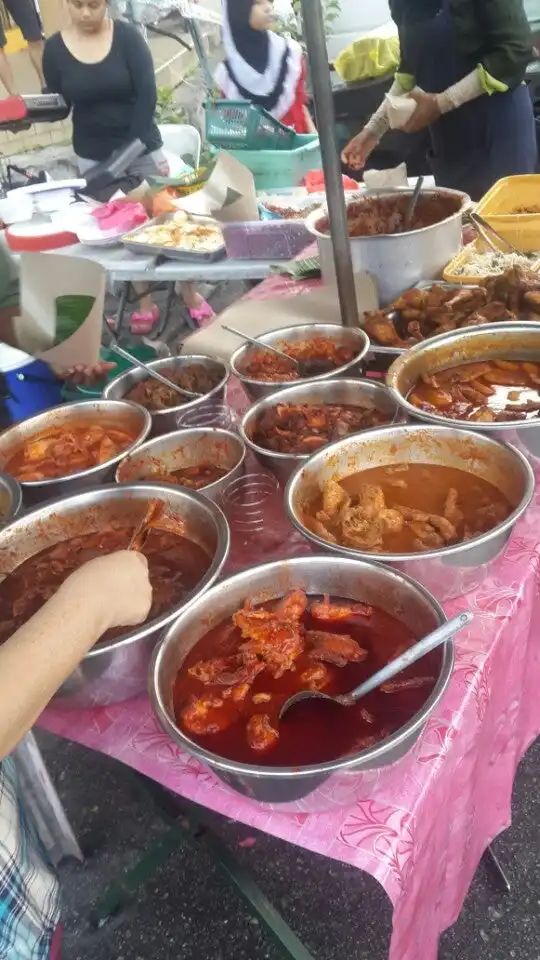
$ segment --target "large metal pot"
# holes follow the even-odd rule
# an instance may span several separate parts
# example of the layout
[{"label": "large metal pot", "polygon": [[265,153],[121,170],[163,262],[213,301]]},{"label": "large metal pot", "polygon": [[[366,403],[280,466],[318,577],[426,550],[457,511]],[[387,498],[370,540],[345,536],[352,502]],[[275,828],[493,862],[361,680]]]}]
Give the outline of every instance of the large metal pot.
[{"label": "large metal pot", "polygon": [[[152,433],[157,436],[178,430],[180,416],[193,412],[202,413],[208,408],[213,409],[216,404],[223,404],[226,384],[230,374],[227,364],[220,359],[203,355],[185,355],[159,359],[146,365],[166,375],[167,370],[177,370],[197,364],[219,375],[221,379],[215,388],[201,397],[164,410],[150,410],[152,421]],[[104,399],[115,400],[123,399],[136,384],[149,378],[146,371],[139,367],[133,367],[112,380],[105,388],[103,395]]]},{"label": "large metal pot", "polygon": [[[400,425],[370,431],[332,444],[316,454],[291,477],[285,495],[286,508],[290,520],[303,535],[318,548],[339,556],[373,559],[394,565],[422,583],[441,600],[463,596],[485,578],[493,561],[500,555],[517,521],[527,509],[534,492],[534,475],[526,458],[516,449],[479,433],[445,427],[414,425]],[[302,506],[313,500],[327,479],[340,479],[376,467],[408,462],[442,465],[457,468],[489,481],[506,496],[513,508],[508,519],[485,534],[460,544],[420,553],[398,554],[365,552],[344,546],[331,544],[309,531],[302,521]]]},{"label": "large metal pot", "polygon": [[261,447],[253,442],[252,437],[258,418],[267,410],[279,404],[345,404],[351,406],[371,407],[387,414],[390,424],[401,417],[400,408],[383,385],[369,380],[337,379],[315,384],[297,384],[261,400],[250,408],[244,416],[240,426],[240,432],[245,442],[263,465],[272,471],[279,480],[287,481],[293,471],[301,464],[307,462],[309,455],[280,453]]},{"label": "large metal pot", "polygon": [[45,411],[16,424],[0,435],[0,469],[4,469],[11,458],[20,450],[22,443],[33,437],[37,437],[47,430],[76,428],[85,423],[126,430],[136,436],[134,442],[122,453],[95,467],[59,478],[21,483],[25,505],[32,505],[104,483],[114,478],[115,469],[120,460],[146,439],[151,427],[151,419],[147,411],[137,404],[125,401],[89,400],[62,405]]},{"label": "large metal pot", "polygon": [[[182,430],[156,438],[144,444],[121,462],[116,472],[117,483],[131,483],[143,480],[151,482],[156,475],[163,475],[188,466],[196,466],[203,463],[212,463],[228,471],[224,477],[200,489],[200,493],[211,500],[218,501],[225,488],[243,474],[246,449],[244,442],[237,435],[225,430],[210,428]],[[157,482],[167,482],[161,479]]]},{"label": "large metal pot", "polygon": [[150,697],[160,725],[176,744],[208,764],[218,776],[241,794],[267,803],[290,803],[309,794],[334,773],[357,773],[374,769],[399,760],[411,747],[448,686],[453,666],[453,642],[446,643],[439,653],[440,671],[435,688],[422,709],[401,729],[370,749],[323,764],[292,768],[274,768],[262,765],[237,763],[223,758],[193,742],[176,724],[172,704],[172,691],[175,678],[186,657],[199,639],[215,626],[227,619],[242,605],[247,597],[255,603],[281,597],[293,589],[301,589],[312,595],[329,594],[366,602],[385,610],[410,627],[416,637],[421,637],[445,621],[444,612],[432,596],[417,583],[400,573],[379,564],[339,558],[330,563],[324,555],[269,563],[241,573],[221,582],[187,609],[170,629],[154,655],[149,679]]},{"label": "large metal pot", "polygon": [[1,527],[13,521],[21,510],[22,504],[22,492],[20,484],[8,474],[0,473],[0,527]]},{"label": "large metal pot", "polygon": [[[263,344],[274,345],[279,348],[285,342],[306,340],[317,337],[331,338],[339,344],[353,348],[356,356],[349,363],[316,377],[302,378],[301,383],[307,385],[324,382],[337,378],[349,378],[364,373],[364,359],[369,352],[370,342],[364,331],[360,329],[346,328],[336,324],[312,323],[272,330],[256,338]],[[258,349],[249,344],[244,344],[235,351],[230,360],[232,370],[241,382],[249,396],[255,400],[272,395],[277,391],[288,388],[301,381],[268,383],[251,379],[242,374],[242,367],[252,353]]]},{"label": "large metal pot", "polygon": [[540,417],[533,420],[509,422],[505,424],[458,420],[422,410],[407,401],[407,397],[422,374],[432,374],[464,363],[497,359],[540,362],[540,322],[517,322],[497,323],[439,335],[415,346],[394,361],[387,373],[386,382],[391,395],[409,417],[429,423],[455,426],[488,434],[509,441],[515,441],[516,437],[524,448],[535,457],[540,457]]},{"label": "large metal pot", "polygon": [[[400,233],[349,238],[354,272],[366,271],[377,281],[381,306],[389,304],[407,289],[422,280],[438,279],[446,266],[461,250],[462,236],[462,211],[471,200],[467,195],[457,191],[440,188],[423,191],[423,196],[441,196],[454,197],[459,203],[459,209],[439,223],[417,230]],[[326,284],[335,283],[335,271],[332,239],[329,233],[323,233],[320,228],[326,216],[315,210],[306,220],[306,225],[317,241],[323,279]],[[368,189],[363,196],[368,200],[373,197],[394,197],[400,195],[412,196],[412,188]],[[349,203],[359,203],[357,198]]]},{"label": "large metal pot", "polygon": [[113,484],[60,499],[37,508],[0,531],[0,580],[4,579],[27,559],[60,542],[82,535],[106,529],[114,522],[126,519],[138,523],[145,508],[154,498],[164,501],[171,516],[181,517],[186,525],[186,536],[203,547],[211,559],[208,571],[188,598],[148,624],[127,631],[123,637],[94,646],[58,692],[59,705],[75,708],[110,704],[132,698],[144,691],[150,656],[161,631],[172,622],[186,605],[211,586],[219,575],[227,557],[229,548],[229,531],[226,519],[216,505],[198,494],[175,487],[155,484],[138,484],[126,487]]}]

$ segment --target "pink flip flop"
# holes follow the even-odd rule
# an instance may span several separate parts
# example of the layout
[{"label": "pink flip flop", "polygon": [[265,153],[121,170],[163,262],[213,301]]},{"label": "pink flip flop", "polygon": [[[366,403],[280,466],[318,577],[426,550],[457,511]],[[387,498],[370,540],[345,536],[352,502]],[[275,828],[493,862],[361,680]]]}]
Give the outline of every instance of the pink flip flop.
[{"label": "pink flip flop", "polygon": [[131,315],[130,322],[130,333],[137,335],[148,335],[159,322],[159,311],[157,306],[154,306],[151,311],[142,313],[135,312]]},{"label": "pink flip flop", "polygon": [[204,322],[214,318],[215,314],[211,306],[206,300],[202,300],[201,306],[198,308],[193,308],[188,311],[190,316],[197,326],[205,326]]}]

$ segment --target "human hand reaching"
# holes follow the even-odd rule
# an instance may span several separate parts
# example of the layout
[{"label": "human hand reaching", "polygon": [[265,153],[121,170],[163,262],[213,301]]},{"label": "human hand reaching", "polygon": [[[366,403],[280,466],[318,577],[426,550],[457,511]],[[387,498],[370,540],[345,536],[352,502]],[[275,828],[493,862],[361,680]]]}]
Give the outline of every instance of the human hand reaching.
[{"label": "human hand reaching", "polygon": [[143,623],[150,611],[152,600],[152,589],[149,578],[148,562],[145,556],[135,551],[123,550],[90,560],[67,578],[59,591],[76,611],[84,610],[87,616],[95,618],[96,630],[100,635],[110,628],[134,626]]},{"label": "human hand reaching", "polygon": [[343,163],[352,169],[358,171],[364,168],[368,158],[378,144],[378,138],[364,129],[355,137],[354,137],[344,149],[341,156]]}]

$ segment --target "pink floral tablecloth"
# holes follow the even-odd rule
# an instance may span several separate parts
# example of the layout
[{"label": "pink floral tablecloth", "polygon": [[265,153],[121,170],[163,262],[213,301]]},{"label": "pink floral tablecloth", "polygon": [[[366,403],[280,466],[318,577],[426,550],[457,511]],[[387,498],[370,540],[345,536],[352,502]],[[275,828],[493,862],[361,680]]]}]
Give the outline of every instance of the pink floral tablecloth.
[{"label": "pink floral tablecloth", "polygon": [[[475,615],[472,626],[457,636],[455,671],[447,693],[414,748],[401,762],[378,772],[331,779],[313,795],[284,811],[255,803],[231,791],[200,762],[179,750],[158,728],[146,698],[104,708],[73,712],[50,707],[41,719],[42,727],[122,761],[181,795],[222,814],[317,853],[351,864],[371,873],[386,890],[394,906],[390,960],[436,960],[439,935],[456,920],[481,856],[492,839],[510,823],[513,778],[521,756],[540,732],[540,600],[539,596],[540,546],[540,489],[492,572],[472,593],[446,605],[448,615],[467,608]],[[283,281],[278,277],[270,282],[272,296]]]}]

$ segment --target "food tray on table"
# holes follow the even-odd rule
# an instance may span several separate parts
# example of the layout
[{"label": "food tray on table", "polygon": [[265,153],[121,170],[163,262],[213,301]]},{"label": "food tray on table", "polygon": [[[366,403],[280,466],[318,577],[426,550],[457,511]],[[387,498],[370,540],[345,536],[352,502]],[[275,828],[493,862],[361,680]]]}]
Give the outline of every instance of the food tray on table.
[{"label": "food tray on table", "polygon": [[[226,250],[220,225],[207,218],[182,218],[176,213],[166,213],[147,222],[123,236],[122,241],[123,245],[132,252],[196,263],[209,263],[226,257]],[[168,230],[173,237],[175,223],[178,228],[178,239],[184,236],[187,245],[170,246],[163,242],[159,242],[160,238],[166,238]],[[197,228],[203,233],[207,229],[212,231],[212,243],[207,242],[206,249],[201,234],[199,248],[195,249],[187,244],[198,240],[192,228]],[[220,241],[219,247],[215,244]]]},{"label": "food tray on table", "polygon": [[[476,275],[467,271],[465,266],[472,256],[480,255],[489,252],[489,247],[485,242],[479,239],[464,247],[456,257],[448,264],[443,273],[443,281],[462,286],[478,285],[494,274]],[[537,257],[530,260],[529,268],[535,272],[540,271],[540,228],[538,228],[536,241],[532,239],[525,243],[522,238],[518,241],[517,237],[513,238],[512,242],[517,242],[518,248],[523,249],[525,253],[536,253]],[[509,231],[505,228],[504,235],[508,236]]]}]

